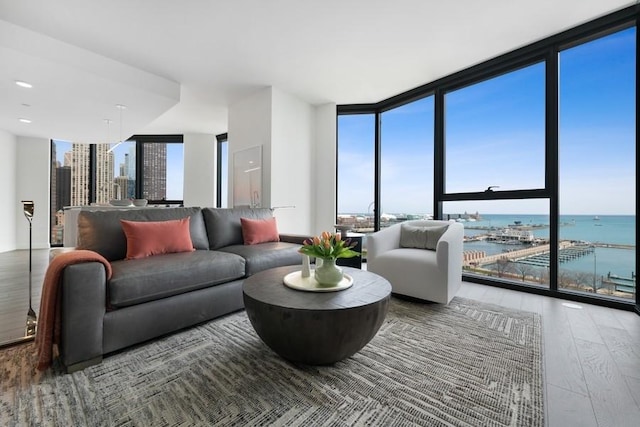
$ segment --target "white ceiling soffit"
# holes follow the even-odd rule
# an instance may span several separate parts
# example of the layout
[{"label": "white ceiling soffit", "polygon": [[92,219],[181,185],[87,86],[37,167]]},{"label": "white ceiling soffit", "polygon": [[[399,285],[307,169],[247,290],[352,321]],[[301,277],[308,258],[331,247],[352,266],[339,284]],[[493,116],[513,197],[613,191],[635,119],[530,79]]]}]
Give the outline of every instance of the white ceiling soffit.
[{"label": "white ceiling soffit", "polygon": [[[39,49],[26,50],[22,41],[13,36],[7,49],[14,51],[11,58],[0,57],[0,89],[5,93],[6,80],[33,78],[38,90],[59,90],[46,99],[45,117],[35,116],[29,132],[40,135],[94,138],[103,128],[102,119],[115,115],[112,104],[126,104],[125,127],[136,133],[219,133],[227,130],[227,108],[236,101],[261,88],[272,86],[312,104],[377,102],[635,3],[628,0],[397,0],[333,0],[311,1],[289,0],[196,0],[185,1],[155,0],[115,0],[100,2],[81,0],[0,0],[0,19],[26,28]],[[11,95],[10,105],[0,98],[1,127],[22,136],[28,132],[14,117],[22,111],[21,98]],[[176,87],[180,85],[180,102],[171,108],[177,97],[176,90],[164,91],[159,88]],[[38,128],[39,120],[48,120],[51,124]],[[36,97],[30,110],[37,113]],[[0,46],[8,44],[3,35]]]},{"label": "white ceiling soffit", "polygon": [[[178,103],[180,98],[180,84],[86,50],[0,20],[0,91],[3,95],[0,104],[0,128],[17,135],[59,139],[80,142],[105,142],[108,136],[111,142],[120,138],[120,112],[116,105],[125,105],[122,115],[122,134],[125,138],[152,121]],[[26,81],[34,86],[30,90],[15,85],[16,80]],[[18,118],[27,118],[33,122],[27,124],[20,122]],[[108,127],[104,119],[108,119],[113,122]]]}]

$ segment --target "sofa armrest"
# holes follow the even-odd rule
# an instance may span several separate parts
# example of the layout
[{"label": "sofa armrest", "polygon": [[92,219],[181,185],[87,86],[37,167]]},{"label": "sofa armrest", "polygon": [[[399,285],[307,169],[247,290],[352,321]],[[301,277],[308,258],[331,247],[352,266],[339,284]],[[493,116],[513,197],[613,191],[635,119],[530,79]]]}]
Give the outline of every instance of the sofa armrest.
[{"label": "sofa armrest", "polygon": [[103,321],[106,310],[106,274],[104,265],[98,262],[87,262],[67,266],[64,270],[61,286],[61,341],[59,346],[61,359],[69,372],[79,369],[101,361],[103,353]]},{"label": "sofa armrest", "polygon": [[400,225],[398,224],[368,235],[366,239],[367,253],[367,263],[371,263],[372,259],[374,262],[376,257],[390,250],[398,248],[400,245]]},{"label": "sofa armrest", "polygon": [[279,234],[280,241],[290,243],[298,244],[302,245],[304,241],[304,240],[312,238],[312,236],[305,235],[291,234]]}]

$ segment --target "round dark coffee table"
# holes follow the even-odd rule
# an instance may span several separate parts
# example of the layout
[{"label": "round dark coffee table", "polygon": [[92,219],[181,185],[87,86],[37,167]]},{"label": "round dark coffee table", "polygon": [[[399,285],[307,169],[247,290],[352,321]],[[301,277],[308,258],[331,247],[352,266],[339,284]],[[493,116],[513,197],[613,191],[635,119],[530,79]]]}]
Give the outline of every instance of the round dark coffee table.
[{"label": "round dark coffee table", "polygon": [[289,361],[312,365],[322,365],[334,363],[351,356],[364,347],[375,335],[383,322],[387,312],[392,287],[387,280],[373,273],[352,268],[344,267],[345,272],[354,278],[353,286],[342,291],[317,293],[291,289],[283,284],[283,277],[291,272],[300,270],[300,266],[287,266],[264,271],[247,278],[243,285],[243,295],[246,312],[258,336],[275,352]]}]

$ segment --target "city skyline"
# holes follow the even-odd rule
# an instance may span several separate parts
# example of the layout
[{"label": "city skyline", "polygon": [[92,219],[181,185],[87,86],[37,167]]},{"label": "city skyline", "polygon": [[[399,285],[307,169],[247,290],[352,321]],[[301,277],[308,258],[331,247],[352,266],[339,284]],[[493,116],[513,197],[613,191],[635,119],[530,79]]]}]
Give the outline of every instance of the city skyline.
[{"label": "city skyline", "polygon": [[[63,241],[64,223],[64,206],[89,206],[90,145],[54,140],[52,144],[50,217],[51,225],[51,243],[60,245]],[[114,150],[110,150],[111,144],[95,144],[95,192],[94,199],[96,204],[107,204],[114,199],[135,199],[135,143],[127,142],[118,146]],[[167,165],[168,147],[175,144],[158,143],[149,145],[145,152],[143,187],[143,197],[155,200],[172,200],[167,197],[167,184],[171,178],[182,183],[182,178],[178,179],[167,176],[169,172],[176,174]]]},{"label": "city skyline", "polygon": [[[182,200],[184,176],[184,157],[182,144],[174,144],[169,143],[161,145],[166,145],[166,194],[165,198],[168,200]],[[131,179],[135,179],[135,141],[128,140],[114,148],[112,152],[114,160],[113,163],[114,177],[121,176],[120,165],[126,165],[125,168],[129,173],[125,174]],[[55,153],[56,160],[61,164],[65,164],[65,155],[68,155],[68,150],[56,150]],[[55,140],[52,142],[62,145],[72,146],[75,143],[61,140]],[[95,146],[106,146],[111,147],[115,144],[105,143],[99,143]],[[129,154],[129,159],[124,157]],[[77,144],[84,145],[82,142]]]}]

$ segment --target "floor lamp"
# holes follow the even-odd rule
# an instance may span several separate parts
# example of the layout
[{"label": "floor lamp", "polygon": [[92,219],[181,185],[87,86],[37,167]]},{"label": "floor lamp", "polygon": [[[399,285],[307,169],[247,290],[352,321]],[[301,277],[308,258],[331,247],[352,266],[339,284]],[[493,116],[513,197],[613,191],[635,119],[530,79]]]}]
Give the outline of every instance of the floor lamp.
[{"label": "floor lamp", "polygon": [[33,201],[29,201],[23,200],[23,211],[25,216],[29,223],[29,309],[27,315],[25,336],[32,336],[36,334],[37,318],[35,312],[32,307],[32,221],[34,213],[34,205]]}]

